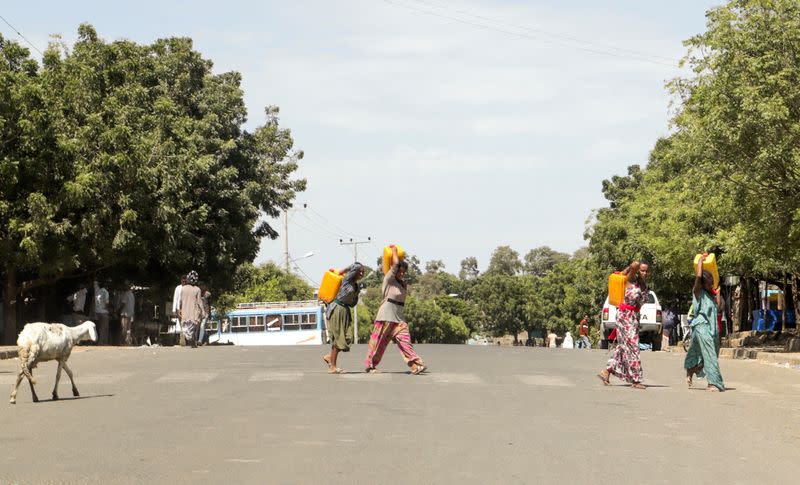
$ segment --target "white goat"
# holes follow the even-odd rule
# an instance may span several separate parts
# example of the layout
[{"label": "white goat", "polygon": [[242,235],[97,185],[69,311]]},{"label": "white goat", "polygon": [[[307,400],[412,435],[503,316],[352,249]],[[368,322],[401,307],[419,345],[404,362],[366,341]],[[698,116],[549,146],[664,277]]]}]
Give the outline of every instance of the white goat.
[{"label": "white goat", "polygon": [[53,360],[58,361],[58,367],[52,396],[54,401],[58,399],[57,388],[59,383],[62,367],[71,380],[73,396],[80,396],[75,385],[72,372],[66,363],[75,344],[84,340],[97,341],[97,335],[95,323],[91,321],[87,321],[77,327],[70,327],[60,324],[53,324],[38,322],[25,325],[17,340],[19,360],[21,368],[10,397],[10,403],[16,403],[17,390],[24,376],[28,379],[34,403],[39,401],[34,388],[35,380],[31,373],[38,363]]}]

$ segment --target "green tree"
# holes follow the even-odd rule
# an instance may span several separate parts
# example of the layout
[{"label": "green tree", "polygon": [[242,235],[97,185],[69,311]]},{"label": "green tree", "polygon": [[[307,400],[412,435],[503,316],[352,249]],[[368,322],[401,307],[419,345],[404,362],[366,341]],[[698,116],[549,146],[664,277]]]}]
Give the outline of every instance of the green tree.
[{"label": "green tree", "polygon": [[[13,142],[0,146],[0,228],[6,308],[22,290],[53,282],[67,275],[89,273],[100,268],[124,268],[125,273],[146,284],[164,282],[193,268],[209,276],[213,287],[227,289],[237,266],[256,257],[261,238],[278,236],[263,216],[275,217],[290,206],[296,192],[305,188],[305,181],[291,179],[303,152],[294,151],[290,131],[279,127],[277,108],[267,108],[267,123],[250,132],[241,129],[246,117],[239,73],[212,74],[212,63],[193,50],[190,38],[161,39],[147,46],[128,41],[105,42],[90,25],[82,25],[72,50],[53,43],[46,52],[41,68],[28,58],[28,52],[10,41],[0,41],[3,59],[2,118],[14,121],[2,125],[3,135]],[[6,312],[6,342],[17,336],[13,312]],[[8,102],[29,102],[23,113],[8,112]],[[19,116],[33,116],[30,122]]]},{"label": "green tree", "polygon": [[466,257],[460,264],[459,279],[463,281],[467,281],[476,279],[480,273],[478,267],[478,260],[474,257]]},{"label": "green tree", "polygon": [[523,269],[524,273],[529,275],[544,276],[549,272],[558,264],[568,260],[570,256],[568,254],[555,251],[547,246],[543,246],[530,250],[524,257]]},{"label": "green tree", "polygon": [[519,258],[519,254],[509,246],[499,246],[492,254],[488,268],[486,272],[487,275],[505,275],[510,276],[519,274],[522,269],[522,264]]},{"label": "green tree", "polygon": [[441,260],[431,260],[426,263],[425,270],[426,273],[431,273],[435,274],[438,273],[443,273],[445,270],[445,263]]},{"label": "green tree", "polygon": [[516,336],[525,326],[527,322],[526,305],[529,299],[530,291],[523,278],[502,274],[482,276],[470,290],[469,299],[477,304],[484,316],[487,329],[495,336],[512,335]]},{"label": "green tree", "polygon": [[303,300],[309,300],[313,298],[314,288],[310,287],[303,279],[291,273],[287,273],[271,261],[258,266],[247,263],[240,266],[237,270],[233,291],[221,295],[218,301],[218,306],[223,310],[230,309],[239,303],[252,302],[273,302]]}]

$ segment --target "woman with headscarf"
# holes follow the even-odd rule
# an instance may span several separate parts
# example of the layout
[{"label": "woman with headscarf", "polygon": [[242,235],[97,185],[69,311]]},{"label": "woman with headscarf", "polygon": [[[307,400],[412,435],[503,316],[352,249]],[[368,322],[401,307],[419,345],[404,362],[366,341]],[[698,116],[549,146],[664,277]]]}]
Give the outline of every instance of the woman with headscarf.
[{"label": "woman with headscarf", "polygon": [[688,387],[692,387],[692,379],[695,374],[701,378],[705,377],[708,383],[707,390],[713,392],[725,391],[725,387],[718,364],[719,342],[719,336],[717,318],[718,304],[714,295],[713,278],[710,272],[703,270],[703,262],[708,253],[704,253],[703,257],[699,260],[695,273],[695,280],[693,290],[693,301],[694,317],[691,323],[692,331],[691,342],[685,358],[684,365]]},{"label": "woman with headscarf", "polygon": [[203,320],[207,316],[205,310],[202,298],[202,293],[200,289],[197,285],[198,281],[198,275],[196,271],[191,271],[187,276],[187,285],[182,287],[180,297],[179,318],[186,343],[191,345],[194,349],[197,347],[196,332],[196,328]]},{"label": "woman with headscarf", "polygon": [[648,290],[645,281],[645,277],[640,271],[640,265],[639,261],[633,261],[621,274],[627,275],[627,281],[624,298],[624,302],[619,305],[616,320],[617,344],[612,357],[608,362],[606,368],[597,375],[605,386],[611,385],[609,379],[612,374],[629,383],[636,389],[646,389],[641,380],[643,375],[640,358],[639,339],[639,332],[640,309]]},{"label": "woman with headscarf", "polygon": [[364,266],[360,263],[356,262],[347,268],[338,272],[344,276],[336,297],[328,306],[326,314],[328,334],[331,341],[331,351],[322,357],[329,368],[329,373],[341,373],[342,369],[337,367],[338,352],[349,352],[353,339],[353,319],[351,309],[357,304],[361,285],[357,282],[364,276]]},{"label": "woman with headscarf", "polygon": [[427,368],[423,361],[416,353],[412,345],[409,330],[404,315],[404,305],[408,291],[407,284],[404,279],[409,265],[399,259],[397,248],[392,245],[392,267],[385,275],[382,286],[383,301],[378,311],[369,343],[369,349],[365,364],[367,372],[377,372],[376,368],[380,361],[389,342],[393,341],[398,347],[406,363],[411,369],[412,373],[416,375],[424,372]]}]

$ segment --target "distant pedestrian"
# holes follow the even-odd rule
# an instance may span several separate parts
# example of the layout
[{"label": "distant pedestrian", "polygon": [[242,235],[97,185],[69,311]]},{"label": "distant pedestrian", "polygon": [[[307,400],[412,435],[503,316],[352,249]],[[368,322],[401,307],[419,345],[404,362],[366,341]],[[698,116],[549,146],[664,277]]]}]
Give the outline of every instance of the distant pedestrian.
[{"label": "distant pedestrian", "polygon": [[196,271],[191,271],[187,276],[187,285],[183,286],[181,290],[181,296],[179,308],[179,317],[181,322],[182,330],[186,343],[194,348],[197,348],[196,331],[196,326],[200,324],[206,316],[200,289],[197,285],[198,281],[198,275]]},{"label": "distant pedestrian", "polygon": [[109,316],[110,300],[108,290],[100,285],[96,278],[93,283],[94,289],[93,307],[92,312],[95,316],[95,322],[97,327],[98,337],[98,345],[108,345],[109,325]]},{"label": "distant pedestrian", "polygon": [[79,325],[86,320],[85,309],[87,294],[87,287],[85,283],[80,283],[79,288],[76,292],[71,294],[67,297],[67,301],[70,303],[72,312],[71,317],[71,325],[74,326]]},{"label": "distant pedestrian", "polygon": [[353,319],[351,309],[357,304],[361,285],[357,282],[364,276],[364,266],[360,263],[356,262],[350,266],[340,271],[344,276],[338,292],[334,300],[328,305],[326,313],[328,334],[331,341],[331,349],[323,358],[329,369],[329,373],[341,373],[342,369],[338,367],[337,361],[339,352],[349,352],[353,339]]},{"label": "distant pedestrian", "polygon": [[570,332],[568,330],[565,335],[564,339],[562,343],[562,348],[567,349],[574,349],[574,341],[572,336]]},{"label": "distant pedestrian", "polygon": [[577,349],[591,349],[591,343],[589,339],[589,319],[588,315],[584,315],[583,319],[581,321],[578,325],[578,334]]},{"label": "distant pedestrian", "polygon": [[367,372],[375,372],[389,342],[393,341],[398,347],[406,363],[410,367],[413,374],[419,374],[425,371],[427,367],[421,358],[416,353],[412,345],[408,325],[405,321],[404,306],[408,290],[405,278],[408,267],[406,262],[399,259],[396,247],[392,246],[393,259],[391,268],[384,277],[382,287],[383,301],[378,311],[369,343],[369,349],[365,364]]},{"label": "distant pedestrian", "polygon": [[198,340],[197,338],[198,345],[204,345],[206,334],[206,326],[210,317],[211,311],[211,293],[207,284],[205,283],[200,283],[201,294],[201,298],[203,305],[205,317],[203,319],[200,323],[198,330]]},{"label": "distant pedestrian", "polygon": [[129,281],[125,281],[125,288],[120,297],[119,304],[117,311],[120,315],[121,335],[123,345],[128,346],[132,345],[132,327],[135,316],[135,298],[132,289],[132,285]]},{"label": "distant pedestrian", "polygon": [[647,292],[646,279],[647,269],[641,270],[642,263],[634,261],[621,273],[628,277],[624,298],[624,302],[619,305],[616,322],[617,338],[618,343],[611,358],[608,362],[606,368],[598,374],[604,385],[610,385],[609,378],[612,374],[629,383],[636,389],[646,389],[642,382],[643,375],[640,358],[639,339],[638,331],[640,318],[640,309]]},{"label": "distant pedestrian", "polygon": [[549,348],[556,348],[557,346],[557,334],[555,333],[551,330],[549,334],[547,335],[548,345]]},{"label": "distant pedestrian", "polygon": [[187,284],[187,280],[185,275],[180,276],[180,283],[175,287],[173,295],[173,301],[172,310],[173,316],[172,320],[175,326],[175,332],[180,334],[181,345],[185,344],[182,331],[179,314],[180,305],[181,297],[181,293],[183,286]]},{"label": "distant pedestrian", "polygon": [[692,330],[691,342],[684,361],[687,383],[691,388],[693,375],[696,375],[701,378],[705,377],[708,383],[707,390],[713,392],[725,391],[725,387],[718,363],[719,344],[719,333],[717,322],[718,304],[713,293],[713,276],[707,271],[703,270],[703,262],[707,253],[698,262],[695,272],[695,281],[693,289],[693,303],[694,317],[691,324]]}]

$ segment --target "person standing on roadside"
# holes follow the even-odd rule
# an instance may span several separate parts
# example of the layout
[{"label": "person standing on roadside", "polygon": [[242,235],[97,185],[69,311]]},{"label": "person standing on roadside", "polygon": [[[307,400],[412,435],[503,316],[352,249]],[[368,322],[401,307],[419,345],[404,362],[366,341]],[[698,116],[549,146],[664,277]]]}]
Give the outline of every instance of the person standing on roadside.
[{"label": "person standing on roadside", "polygon": [[618,344],[615,349],[612,357],[608,362],[606,368],[597,375],[605,385],[610,386],[609,378],[612,374],[629,383],[636,389],[646,389],[642,382],[643,375],[640,358],[639,335],[640,308],[645,299],[647,288],[645,280],[648,272],[647,268],[642,270],[640,261],[634,261],[620,273],[627,276],[627,283],[623,302],[618,307],[616,326]]},{"label": "person standing on roadside", "polygon": [[196,326],[200,324],[206,316],[200,289],[197,285],[198,281],[198,275],[196,271],[191,271],[187,276],[187,284],[181,290],[181,296],[179,310],[179,316],[181,323],[184,337],[187,344],[193,348],[197,348],[196,331]]},{"label": "person standing on roadside", "polygon": [[707,390],[711,392],[720,392],[725,390],[723,379],[718,365],[719,341],[719,335],[717,319],[718,305],[714,294],[713,277],[710,272],[703,270],[703,262],[708,253],[704,253],[697,265],[695,271],[695,282],[693,288],[693,303],[694,317],[691,324],[692,330],[691,342],[684,361],[687,384],[691,388],[693,376],[696,375],[701,378],[705,377],[708,383]]},{"label": "person standing on roadside", "polygon": [[75,293],[71,294],[67,297],[67,301],[71,304],[72,316],[71,314],[72,326],[80,325],[82,323],[86,320],[85,310],[85,306],[87,295],[87,288],[85,283],[80,283],[79,288]]},{"label": "person standing on roadside", "polygon": [[132,345],[132,326],[135,316],[135,298],[132,289],[132,285],[129,281],[125,281],[125,288],[120,298],[119,306],[117,310],[120,316],[121,334],[123,345],[128,346]]},{"label": "person standing on roadside", "polygon": [[204,319],[200,322],[197,341],[200,346],[204,345],[205,337],[205,328],[211,313],[211,293],[207,284],[203,282],[200,284],[201,292],[201,298],[204,310]]},{"label": "person standing on roadside", "polygon": [[589,319],[588,315],[584,315],[577,327],[578,336],[577,347],[579,349],[591,349],[591,344],[589,338]]},{"label": "person standing on roadside", "polygon": [[552,330],[548,333],[547,337],[548,343],[548,348],[557,348],[557,334]]},{"label": "person standing on roadside", "polygon": [[185,275],[180,276],[180,283],[176,287],[174,291],[173,298],[172,312],[174,316],[173,320],[175,327],[175,331],[180,334],[180,342],[181,346],[185,345],[179,314],[180,305],[181,299],[181,293],[183,286],[187,284],[187,280]]},{"label": "person standing on roadside", "polygon": [[95,321],[97,325],[98,339],[98,345],[108,345],[109,325],[109,315],[110,299],[108,290],[100,285],[96,278],[93,283],[94,289],[93,310]]}]

